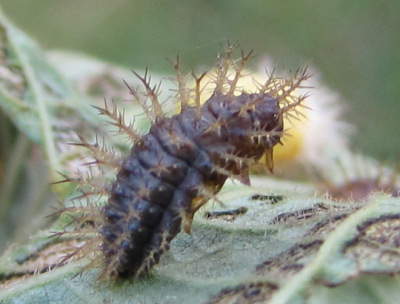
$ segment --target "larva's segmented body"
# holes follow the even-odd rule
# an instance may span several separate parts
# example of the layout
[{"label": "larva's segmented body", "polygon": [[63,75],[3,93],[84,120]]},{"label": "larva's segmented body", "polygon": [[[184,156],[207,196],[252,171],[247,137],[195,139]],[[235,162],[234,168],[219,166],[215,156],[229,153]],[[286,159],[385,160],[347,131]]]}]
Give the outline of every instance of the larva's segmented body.
[{"label": "larva's segmented body", "polygon": [[[158,86],[151,88],[147,72],[143,78],[136,74],[143,84],[146,92],[142,93],[128,85],[131,94],[142,106],[145,112],[153,123],[147,135],[139,135],[129,126],[124,125],[122,115],[114,108],[111,112],[107,106],[99,111],[113,120],[112,124],[116,125],[133,139],[133,145],[129,156],[125,157],[118,168],[117,177],[108,191],[108,203],[93,215],[93,206],[69,208],[62,211],[71,214],[75,211],[83,211],[84,215],[78,216],[71,215],[77,222],[90,221],[92,229],[97,229],[97,237],[89,241],[82,247],[75,250],[67,259],[74,256],[81,257],[94,250],[100,253],[95,261],[102,260],[104,264],[103,276],[110,278],[140,276],[144,274],[159,261],[161,254],[168,250],[171,241],[183,227],[186,232],[190,232],[191,223],[194,213],[220,190],[227,178],[233,178],[249,185],[249,167],[265,155],[268,167],[272,170],[272,151],[283,135],[284,118],[295,116],[297,106],[301,106],[305,96],[296,97],[292,94],[308,76],[305,71],[290,78],[274,78],[271,74],[265,84],[260,85],[256,93],[238,92],[237,84],[242,75],[244,67],[251,54],[242,54],[241,60],[235,61],[231,59],[233,47],[228,45],[227,56],[219,62],[214,79],[215,87],[212,95],[202,106],[200,100],[201,91],[200,83],[204,75],[197,77],[193,76],[196,86],[192,89],[188,89],[184,78],[180,73],[178,60],[175,66],[177,72],[178,98],[182,109],[180,113],[168,118],[163,112],[157,97]],[[102,153],[94,153],[97,163],[104,165],[110,159],[110,166],[116,166],[111,157],[97,157]],[[141,98],[152,101],[151,108]],[[82,143],[93,151],[93,145]]]},{"label": "larva's segmented body", "polygon": [[[201,107],[201,119],[196,119],[196,107],[185,107],[180,114],[162,120],[154,124],[149,133],[142,138],[133,146],[130,156],[125,159],[112,188],[108,205],[104,208],[105,224],[100,231],[103,237],[103,251],[108,265],[120,276],[127,276],[144,273],[154,264],[158,262],[160,255],[169,248],[169,243],[180,230],[182,221],[191,219],[198,206],[192,206],[193,199],[204,197],[205,190],[216,192],[230,175],[242,175],[241,179],[248,179],[248,160],[257,160],[279,142],[283,128],[278,100],[265,94],[243,94],[237,97],[222,95],[214,95]],[[269,138],[261,141],[254,138],[254,133],[259,131],[272,134]],[[237,160],[227,160],[226,155],[233,155]],[[217,167],[226,169],[226,173],[218,173]],[[217,123],[221,128],[213,128]],[[245,162],[240,165],[241,158]],[[115,252],[117,247],[120,252]]]}]

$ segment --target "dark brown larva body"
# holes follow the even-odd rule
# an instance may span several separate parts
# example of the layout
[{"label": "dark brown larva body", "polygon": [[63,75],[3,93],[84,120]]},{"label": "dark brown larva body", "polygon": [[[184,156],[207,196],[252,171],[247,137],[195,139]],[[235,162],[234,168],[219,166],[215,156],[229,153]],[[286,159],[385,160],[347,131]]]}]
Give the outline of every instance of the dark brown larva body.
[{"label": "dark brown larva body", "polygon": [[[147,71],[143,78],[134,72],[142,84],[142,89],[127,85],[134,100],[140,104],[152,124],[148,134],[140,135],[133,127],[135,123],[125,124],[123,112],[119,112],[116,107],[109,108],[106,102],[105,108],[98,108],[101,114],[106,115],[117,128],[133,141],[130,154],[119,161],[111,149],[99,143],[89,144],[85,141],[78,144],[87,148],[92,152],[93,158],[88,164],[98,166],[102,173],[102,168],[115,169],[118,173],[111,187],[97,187],[96,177],[90,178],[66,179],[77,183],[83,193],[79,198],[88,201],[61,210],[59,214],[68,214],[77,224],[76,230],[66,229],[56,235],[69,235],[90,236],[82,246],[76,248],[62,262],[74,258],[78,259],[89,255],[95,258],[84,269],[101,264],[104,268],[101,277],[114,279],[120,277],[137,277],[147,273],[152,266],[159,262],[160,255],[169,249],[171,241],[181,229],[189,233],[194,213],[218,192],[229,177],[249,185],[249,167],[265,155],[266,165],[272,170],[272,150],[284,134],[283,119],[297,118],[297,108],[302,106],[305,95],[295,95],[294,91],[302,87],[302,82],[310,76],[305,71],[296,73],[290,78],[275,78],[271,73],[263,84],[256,83],[257,89],[255,93],[245,93],[237,83],[246,74],[243,70],[252,53],[245,54],[238,60],[232,60],[234,46],[228,45],[226,56],[220,57],[210,82],[214,84],[212,96],[202,105],[201,100],[204,87],[200,86],[205,74],[198,77],[192,74],[194,86],[187,86],[188,77],[181,74],[178,59],[175,65],[177,90],[176,100],[181,107],[181,113],[171,117],[165,114],[158,99],[159,85],[152,86]],[[103,195],[109,196],[106,206],[99,207],[98,203]]]},{"label": "dark brown larva body", "polygon": [[208,199],[207,192],[216,193],[230,176],[240,176],[243,181],[248,179],[248,164],[239,160],[257,160],[279,142],[283,129],[283,122],[278,100],[264,93],[260,94],[243,94],[239,96],[214,95],[203,105],[199,117],[195,106],[183,108],[181,113],[170,118],[161,119],[152,126],[149,133],[141,138],[133,145],[130,155],[124,161],[111,190],[108,205],[104,207],[103,214],[105,223],[100,232],[103,239],[102,249],[105,257],[106,267],[114,272],[110,275],[124,277],[142,274],[159,261],[160,255],[169,248],[169,243],[181,229],[182,221],[190,220],[199,206],[191,204],[195,200],[200,198],[202,204]]}]

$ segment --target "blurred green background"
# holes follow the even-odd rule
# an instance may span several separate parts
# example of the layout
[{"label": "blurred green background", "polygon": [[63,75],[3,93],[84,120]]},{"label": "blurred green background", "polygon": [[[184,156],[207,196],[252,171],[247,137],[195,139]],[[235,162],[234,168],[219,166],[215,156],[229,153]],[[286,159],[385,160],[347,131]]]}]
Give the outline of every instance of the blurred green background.
[{"label": "blurred green background", "polygon": [[306,0],[267,1],[255,0],[244,1],[236,0],[227,1],[207,0],[199,1],[177,0],[164,1],[90,0],[83,1],[73,0],[1,0],[1,6],[15,24],[34,37],[46,48],[68,49],[87,53],[108,61],[132,68],[150,67],[152,72],[171,73],[171,68],[166,59],[180,53],[186,67],[208,65],[214,62],[216,54],[221,50],[220,44],[227,37],[232,41],[240,40],[241,46],[247,50],[254,48],[258,54],[268,53],[279,67],[290,69],[310,64],[320,71],[323,79],[329,86],[340,94],[348,109],[346,119],[357,126],[358,132],[353,141],[355,147],[365,153],[381,158],[398,157],[400,148],[399,124],[400,106],[398,99],[400,95],[400,1],[368,0],[338,0],[334,1]]}]

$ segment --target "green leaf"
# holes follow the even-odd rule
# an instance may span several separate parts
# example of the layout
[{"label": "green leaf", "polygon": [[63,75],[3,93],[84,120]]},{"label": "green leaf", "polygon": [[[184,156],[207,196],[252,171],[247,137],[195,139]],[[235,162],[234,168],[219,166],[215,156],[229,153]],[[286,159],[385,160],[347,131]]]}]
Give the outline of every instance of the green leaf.
[{"label": "green leaf", "polygon": [[[55,181],[60,179],[57,171],[70,173],[72,171],[66,163],[74,157],[78,156],[69,154],[68,143],[79,141],[76,131],[80,131],[79,135],[94,138],[94,134],[102,134],[104,121],[91,106],[96,105],[96,101],[79,92],[70,81],[49,62],[49,58],[32,39],[9,22],[5,16],[0,13],[0,44],[2,52],[0,54],[0,107],[21,131],[32,141],[42,147],[48,160],[51,180]],[[86,65],[76,70],[77,74],[84,72]],[[110,142],[117,142],[111,137]]]},{"label": "green leaf", "polygon": [[[22,303],[33,296],[44,303],[54,303],[59,298],[67,296],[73,299],[72,303],[92,303],[106,301],[113,303],[137,302],[150,303],[203,303],[209,300],[216,303],[231,303],[227,299],[242,299],[240,303],[254,303],[258,298],[269,299],[271,303],[323,303],[327,301],[339,303],[343,299],[363,299],[369,295],[379,303],[388,303],[398,295],[398,280],[390,274],[400,270],[398,243],[400,222],[400,200],[381,194],[372,196],[367,203],[334,202],[311,196],[312,187],[306,184],[296,184],[257,177],[252,188],[228,184],[220,197],[225,206],[211,206],[196,215],[191,235],[182,233],[172,242],[170,251],[163,256],[160,265],[156,266],[149,277],[141,280],[119,281],[115,283],[96,281],[101,269],[94,269],[84,272],[82,276],[73,277],[86,262],[81,260],[42,274],[8,282],[12,287],[0,292],[0,299],[7,303]],[[381,232],[384,225],[386,238],[377,238],[376,233]],[[240,208],[247,211],[233,215],[229,213]],[[352,290],[364,290],[364,294],[359,295],[353,294]],[[256,186],[269,184],[268,191]],[[347,290],[345,295],[336,290]],[[307,247],[311,243],[319,246]],[[355,254],[362,251],[363,255]]]},{"label": "green leaf", "polygon": [[48,158],[52,168],[59,169],[60,167],[55,147],[55,138],[53,133],[52,120],[58,101],[66,97],[69,92],[65,84],[51,66],[46,63],[45,59],[36,44],[22,32],[9,23],[7,19],[0,12],[0,26],[2,53],[2,82],[0,88],[0,103],[2,108],[20,129],[33,141],[43,145],[46,150]]}]

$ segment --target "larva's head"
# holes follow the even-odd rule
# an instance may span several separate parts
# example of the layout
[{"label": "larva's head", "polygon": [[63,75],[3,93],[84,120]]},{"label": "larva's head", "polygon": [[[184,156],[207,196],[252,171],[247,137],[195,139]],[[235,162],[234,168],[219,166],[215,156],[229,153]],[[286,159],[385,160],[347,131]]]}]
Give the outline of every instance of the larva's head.
[{"label": "larva's head", "polygon": [[208,102],[208,108],[221,122],[222,126],[229,130],[229,133],[233,140],[238,140],[240,145],[244,145],[243,140],[250,139],[253,145],[262,146],[265,148],[271,148],[278,143],[282,134],[283,126],[282,116],[280,114],[280,107],[277,98],[272,98],[267,94],[261,93],[259,94],[244,94],[237,96],[231,96],[221,95],[211,97]]},{"label": "larva's head", "polygon": [[272,155],[273,147],[280,142],[280,139],[283,134],[283,125],[282,112],[278,99],[272,97],[267,93],[248,94],[244,93],[238,96],[214,94],[204,105],[202,109],[202,122],[205,123],[204,119],[208,120],[209,114],[214,121],[206,124],[206,129],[200,141],[203,142],[213,143],[213,150],[219,150],[223,154],[233,154],[239,157],[251,159],[257,162],[265,153],[268,168],[272,171],[273,166]]}]

